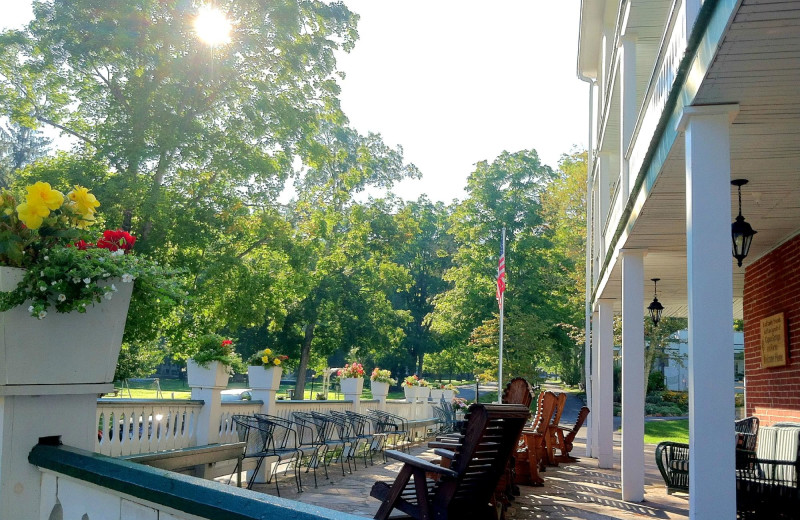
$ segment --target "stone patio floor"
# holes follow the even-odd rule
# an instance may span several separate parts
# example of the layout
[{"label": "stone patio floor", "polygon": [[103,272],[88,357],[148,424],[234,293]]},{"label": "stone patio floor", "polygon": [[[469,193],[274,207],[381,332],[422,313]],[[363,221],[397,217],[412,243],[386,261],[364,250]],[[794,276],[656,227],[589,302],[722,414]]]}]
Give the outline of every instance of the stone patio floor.
[{"label": "stone patio floor", "polygon": [[[546,481],[543,487],[520,486],[521,495],[515,499],[507,513],[507,518],[518,520],[537,519],[568,519],[583,520],[652,518],[657,519],[688,519],[688,494],[667,495],[664,484],[654,461],[654,445],[645,445],[645,501],[641,503],[624,502],[621,498],[619,432],[615,432],[615,463],[613,469],[598,469],[596,459],[583,457],[576,463],[550,467],[542,475]],[[379,501],[368,496],[372,485],[376,480],[393,481],[402,464],[390,459],[385,465],[381,456],[374,464],[365,468],[362,460],[356,471],[343,477],[338,466],[329,468],[331,479],[325,479],[323,470],[318,470],[318,487],[314,488],[312,473],[302,473],[304,492],[297,493],[291,475],[280,476],[281,497],[372,518],[379,507]],[[585,453],[585,427],[576,439],[572,454],[579,456]],[[424,443],[412,447],[411,453],[430,459],[436,458]],[[255,490],[275,495],[275,484],[255,485]]]}]

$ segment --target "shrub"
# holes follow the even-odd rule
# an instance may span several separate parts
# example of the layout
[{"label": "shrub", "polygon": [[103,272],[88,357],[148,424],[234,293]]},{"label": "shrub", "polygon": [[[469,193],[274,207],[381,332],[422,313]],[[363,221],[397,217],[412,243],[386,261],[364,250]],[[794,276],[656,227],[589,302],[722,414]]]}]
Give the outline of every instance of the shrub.
[{"label": "shrub", "polygon": [[651,392],[662,391],[666,389],[666,385],[664,379],[664,375],[660,372],[656,371],[650,373],[648,378],[647,389],[648,394]]}]

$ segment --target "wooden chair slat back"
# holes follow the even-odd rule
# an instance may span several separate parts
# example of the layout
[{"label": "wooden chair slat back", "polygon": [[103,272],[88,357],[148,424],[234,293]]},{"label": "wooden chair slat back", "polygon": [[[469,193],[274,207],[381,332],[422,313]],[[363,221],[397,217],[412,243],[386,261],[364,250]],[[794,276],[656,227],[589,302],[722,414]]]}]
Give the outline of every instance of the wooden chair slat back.
[{"label": "wooden chair slat back", "polygon": [[526,379],[519,377],[511,379],[505,388],[502,397],[502,403],[507,404],[521,404],[529,408],[530,408],[533,398],[533,389]]},{"label": "wooden chair slat back", "polygon": [[494,492],[498,481],[505,471],[510,455],[523,428],[530,415],[530,410],[523,405],[505,404],[471,405],[468,414],[464,440],[458,449],[450,468],[458,473],[458,477],[451,479],[444,477],[440,480],[433,502],[433,508],[443,507],[469,510],[470,504],[486,504]]}]

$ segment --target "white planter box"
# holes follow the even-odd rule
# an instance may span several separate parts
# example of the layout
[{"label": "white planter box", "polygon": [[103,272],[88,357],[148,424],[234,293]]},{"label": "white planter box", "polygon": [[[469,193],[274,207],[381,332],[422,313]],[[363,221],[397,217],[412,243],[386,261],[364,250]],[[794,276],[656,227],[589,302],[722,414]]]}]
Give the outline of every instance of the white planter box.
[{"label": "white planter box", "polygon": [[430,393],[430,387],[412,386],[403,386],[406,400],[411,401],[415,399],[427,399]]},{"label": "white planter box", "polygon": [[212,361],[205,368],[199,365],[192,359],[187,360],[187,373],[188,385],[191,387],[216,388],[223,388],[227,387],[229,376],[226,366],[218,361]]},{"label": "white planter box", "polygon": [[364,378],[343,378],[339,380],[342,393],[346,395],[352,395],[354,394],[360,396],[363,390]]},{"label": "white planter box", "polygon": [[278,390],[280,385],[280,381],[282,373],[282,367],[278,366],[264,367],[266,366],[248,366],[248,379],[250,387],[255,389]]},{"label": "white planter box", "polygon": [[[40,320],[30,316],[28,302],[0,314],[0,385],[39,385],[112,383],[117,363],[133,287],[133,283],[123,283],[119,280],[112,280],[117,290],[112,299],[103,301],[87,308],[85,313],[57,313],[52,307],[44,319]],[[21,268],[0,267],[0,291],[12,291],[26,273]]]},{"label": "white planter box", "polygon": [[455,396],[455,391],[453,390],[443,390],[443,396],[446,402],[450,403]]},{"label": "white planter box", "polygon": [[436,389],[432,388],[430,390],[430,394],[431,400],[435,402],[435,404],[439,404],[437,403],[441,400],[444,391],[440,389]]},{"label": "white planter box", "polygon": [[384,383],[375,381],[371,381],[371,389],[373,398],[381,398],[381,397],[385,398],[388,394],[389,389],[390,385],[388,383]]}]

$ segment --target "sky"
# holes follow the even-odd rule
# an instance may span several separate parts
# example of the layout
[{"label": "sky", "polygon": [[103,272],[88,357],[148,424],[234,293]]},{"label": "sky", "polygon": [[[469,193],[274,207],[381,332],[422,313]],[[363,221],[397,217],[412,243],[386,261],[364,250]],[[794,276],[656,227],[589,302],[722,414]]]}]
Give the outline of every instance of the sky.
[{"label": "sky", "polygon": [[[351,10],[359,14],[359,40],[350,54],[338,54],[339,69],[345,72],[340,99],[353,127],[362,133],[378,132],[390,146],[402,145],[406,160],[415,164],[423,174],[422,180],[404,180],[392,190],[398,195],[409,200],[426,193],[431,200],[450,202],[453,198],[464,199],[467,178],[478,161],[491,161],[503,152],[535,148],[543,162],[555,168],[562,154],[586,147],[588,119],[588,86],[576,78],[579,0],[344,0]],[[17,27],[27,22],[32,15],[29,0],[3,0],[3,13],[0,28]]]}]

